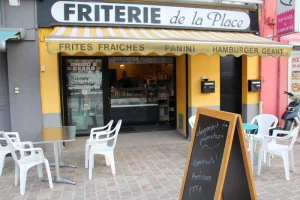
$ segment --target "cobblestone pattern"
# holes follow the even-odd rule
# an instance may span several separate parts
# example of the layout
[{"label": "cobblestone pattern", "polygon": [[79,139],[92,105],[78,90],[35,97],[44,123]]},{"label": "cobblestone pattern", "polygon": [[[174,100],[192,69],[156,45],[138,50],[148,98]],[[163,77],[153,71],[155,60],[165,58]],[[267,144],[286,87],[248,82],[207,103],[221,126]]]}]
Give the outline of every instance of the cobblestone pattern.
[{"label": "cobblestone pattern", "polygon": [[[110,167],[105,166],[105,162],[104,158],[100,156],[96,156],[93,176],[93,180],[88,180],[88,170],[84,169],[84,152],[64,152],[64,161],[77,165],[77,169],[67,168],[61,168],[61,175],[76,181],[76,186],[66,184],[54,183],[54,189],[49,189],[48,183],[40,180],[37,175],[37,170],[35,167],[29,170],[27,178],[26,192],[24,196],[19,195],[19,187],[14,187],[14,168],[12,157],[7,157],[3,174],[0,178],[0,198],[7,200],[38,200],[53,199],[57,200],[61,199],[68,200],[92,200],[96,199],[107,200],[177,200],[179,194],[187,156],[188,148],[188,143],[180,143],[163,146],[140,147],[119,149],[115,149],[116,170],[117,174],[115,178],[112,175]],[[291,173],[291,181],[285,181],[283,162],[279,157],[274,157],[271,162],[271,167],[263,166],[261,176],[254,175],[256,187],[259,199],[281,200],[296,199],[300,200],[300,172]],[[298,143],[295,147],[296,170],[300,171],[300,146]],[[49,161],[54,161],[53,153],[50,152],[45,154]],[[51,167],[52,175],[56,175],[53,167]],[[46,176],[45,168],[44,170],[44,176]]]}]

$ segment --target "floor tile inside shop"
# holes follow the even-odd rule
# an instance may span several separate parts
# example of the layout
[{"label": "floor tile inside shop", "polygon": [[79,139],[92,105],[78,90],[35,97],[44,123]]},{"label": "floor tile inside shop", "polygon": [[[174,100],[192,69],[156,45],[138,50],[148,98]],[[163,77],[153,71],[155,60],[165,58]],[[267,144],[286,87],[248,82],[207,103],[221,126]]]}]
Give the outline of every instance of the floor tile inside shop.
[{"label": "floor tile inside shop", "polygon": [[[185,140],[183,136],[175,131],[166,131],[162,132],[156,132],[124,134],[119,135],[115,151],[116,169],[117,176],[113,178],[110,167],[106,167],[104,158],[101,156],[95,156],[95,166],[93,176],[93,180],[88,180],[88,170],[84,169],[84,149],[86,137],[82,137],[76,138],[76,142],[67,144],[63,155],[65,161],[77,165],[76,169],[68,168],[61,168],[60,172],[62,176],[75,180],[76,186],[66,184],[54,183],[54,187],[51,191],[47,182],[43,182],[38,178],[36,167],[29,169],[27,179],[26,192],[24,196],[19,195],[19,187],[14,187],[14,165],[11,157],[7,157],[3,174],[0,178],[0,198],[6,200],[21,199],[32,200],[53,199],[57,200],[59,199],[70,200],[74,199],[129,200],[150,200],[171,199],[177,200],[181,186],[187,155],[189,142]],[[261,176],[254,175],[256,187],[259,199],[281,200],[294,199],[300,199],[300,141],[295,144],[295,152],[296,172],[292,172],[290,181],[285,180],[283,164],[282,160],[278,157],[274,157],[271,161],[271,167],[263,166]],[[54,155],[49,149],[45,154],[50,162],[54,162]],[[55,175],[55,170],[51,167],[52,175]],[[46,173],[44,169],[44,177]],[[256,173],[256,166],[254,170]]]}]

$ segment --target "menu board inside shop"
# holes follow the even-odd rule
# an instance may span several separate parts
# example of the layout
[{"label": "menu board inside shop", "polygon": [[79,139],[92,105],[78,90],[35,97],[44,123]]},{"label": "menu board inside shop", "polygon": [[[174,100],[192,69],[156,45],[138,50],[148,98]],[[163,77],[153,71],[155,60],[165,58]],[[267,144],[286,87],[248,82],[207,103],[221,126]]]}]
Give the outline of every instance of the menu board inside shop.
[{"label": "menu board inside shop", "polygon": [[187,163],[179,200],[197,200],[201,199],[210,200],[229,200],[252,199],[257,199],[252,175],[250,167],[246,144],[240,116],[236,114],[202,108],[197,110],[195,125],[191,141]]},{"label": "menu board inside shop", "polygon": [[172,57],[109,57],[109,64],[173,64],[174,60],[174,58]]}]

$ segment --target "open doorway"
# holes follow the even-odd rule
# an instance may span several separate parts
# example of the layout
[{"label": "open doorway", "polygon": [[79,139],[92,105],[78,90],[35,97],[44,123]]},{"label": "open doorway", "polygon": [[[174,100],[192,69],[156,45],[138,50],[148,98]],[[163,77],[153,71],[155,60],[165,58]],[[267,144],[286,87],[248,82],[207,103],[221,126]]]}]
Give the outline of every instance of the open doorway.
[{"label": "open doorway", "polygon": [[122,119],[123,123],[120,133],[148,132],[171,130],[176,128],[176,106],[175,59],[172,57],[109,57],[108,61],[110,97],[110,117],[115,121]]}]

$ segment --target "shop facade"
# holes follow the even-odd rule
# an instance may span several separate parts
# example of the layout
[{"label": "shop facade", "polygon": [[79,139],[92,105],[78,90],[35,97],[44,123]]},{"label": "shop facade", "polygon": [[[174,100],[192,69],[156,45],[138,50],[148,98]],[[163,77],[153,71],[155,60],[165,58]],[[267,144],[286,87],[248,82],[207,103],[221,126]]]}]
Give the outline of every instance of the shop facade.
[{"label": "shop facade", "polygon": [[[128,123],[143,123],[148,122],[155,123],[165,119],[173,124],[174,128],[189,135],[188,118],[195,114],[197,108],[204,107],[242,114],[244,121],[249,121],[253,116],[258,115],[260,87],[248,84],[259,84],[260,56],[289,57],[291,53],[291,47],[259,37],[255,33],[259,32],[258,25],[258,5],[230,6],[221,7],[216,4],[193,4],[181,3],[174,5],[163,3],[154,5],[149,3],[109,3],[88,1],[80,2],[52,1],[37,2],[38,13],[40,76],[40,83],[43,123],[43,127],[49,127],[74,124],[82,130],[87,132],[90,127],[99,126],[106,123],[111,119],[122,119]],[[121,82],[124,70],[131,80],[128,84],[136,83],[136,87],[121,86],[128,77]]]}]

